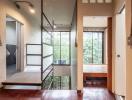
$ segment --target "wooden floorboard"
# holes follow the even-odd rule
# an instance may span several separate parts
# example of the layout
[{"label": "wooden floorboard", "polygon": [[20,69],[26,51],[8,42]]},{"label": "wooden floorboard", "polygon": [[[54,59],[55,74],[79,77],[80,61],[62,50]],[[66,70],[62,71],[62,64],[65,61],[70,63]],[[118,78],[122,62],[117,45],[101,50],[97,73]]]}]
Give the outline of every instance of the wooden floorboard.
[{"label": "wooden floorboard", "polygon": [[75,90],[44,90],[46,91],[38,90],[0,90],[0,100],[115,100],[113,94],[108,91],[107,89],[103,88],[84,88],[83,90],[83,94],[77,94],[77,91]]}]

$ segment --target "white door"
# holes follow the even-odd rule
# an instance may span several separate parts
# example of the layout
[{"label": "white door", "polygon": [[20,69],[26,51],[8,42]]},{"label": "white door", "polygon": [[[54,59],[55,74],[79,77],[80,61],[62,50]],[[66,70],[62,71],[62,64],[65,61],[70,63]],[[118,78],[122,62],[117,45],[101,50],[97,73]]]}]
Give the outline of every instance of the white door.
[{"label": "white door", "polygon": [[120,95],[125,96],[125,77],[126,61],[126,38],[125,23],[125,8],[124,11],[120,14],[116,15],[116,35],[115,33],[116,39],[115,37],[116,41],[115,39],[116,44],[116,48],[114,49],[116,49],[116,53],[115,66],[115,90],[116,94]]}]

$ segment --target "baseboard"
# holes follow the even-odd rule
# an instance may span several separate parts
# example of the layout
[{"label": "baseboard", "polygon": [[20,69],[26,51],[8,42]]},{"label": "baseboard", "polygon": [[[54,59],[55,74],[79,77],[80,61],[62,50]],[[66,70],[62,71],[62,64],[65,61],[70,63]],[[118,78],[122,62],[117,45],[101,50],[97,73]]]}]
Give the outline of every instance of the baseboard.
[{"label": "baseboard", "polygon": [[3,89],[3,85],[1,83],[0,85],[0,89]]},{"label": "baseboard", "polygon": [[80,93],[82,93],[82,90],[77,90],[78,95]]},{"label": "baseboard", "polygon": [[115,95],[116,100],[125,100],[125,96]]},{"label": "baseboard", "polygon": [[83,90],[77,90],[77,94],[83,94]]}]

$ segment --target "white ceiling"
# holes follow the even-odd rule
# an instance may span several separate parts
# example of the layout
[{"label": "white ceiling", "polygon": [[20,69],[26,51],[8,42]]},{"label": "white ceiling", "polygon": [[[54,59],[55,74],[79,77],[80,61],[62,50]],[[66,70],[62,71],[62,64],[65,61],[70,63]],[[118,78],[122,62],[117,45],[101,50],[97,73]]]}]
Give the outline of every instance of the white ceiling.
[{"label": "white ceiling", "polygon": [[[67,26],[71,25],[72,18],[74,9],[75,0],[44,0],[44,11],[46,15],[49,19],[50,21],[54,19],[55,23],[56,24],[62,25],[61,24],[64,26],[66,25]],[[38,21],[40,22],[41,16],[40,17],[41,2],[40,4],[41,0],[25,0],[30,2],[34,5],[36,12],[35,14],[31,14],[28,9],[28,5],[23,3],[19,4],[21,5],[21,10],[22,8],[25,12],[27,14],[32,17],[33,17]],[[18,1],[23,1],[21,0],[17,0]],[[12,1],[16,1],[16,0],[12,0]]]},{"label": "white ceiling", "polygon": [[107,17],[94,16],[88,17],[90,16],[84,16],[83,19],[83,27],[107,27]]}]

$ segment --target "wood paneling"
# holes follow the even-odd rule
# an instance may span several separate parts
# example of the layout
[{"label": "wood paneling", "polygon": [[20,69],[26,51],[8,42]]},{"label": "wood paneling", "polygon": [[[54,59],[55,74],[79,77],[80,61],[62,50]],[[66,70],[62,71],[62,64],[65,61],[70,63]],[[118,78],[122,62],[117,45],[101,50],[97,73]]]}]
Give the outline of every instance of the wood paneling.
[{"label": "wood paneling", "polygon": [[86,80],[86,77],[107,77],[107,73],[83,73],[83,80]]},{"label": "wood paneling", "polygon": [[108,38],[107,36],[108,40],[107,42],[108,44],[108,50],[107,48],[108,52],[107,50],[108,56],[108,74],[107,87],[111,92],[112,90],[112,17],[109,17],[108,20],[108,32],[107,30],[108,36],[107,34]]},{"label": "wood paneling", "polygon": [[84,93],[78,92],[78,94],[76,90],[47,90],[43,91],[39,90],[0,90],[0,100],[115,100],[114,95],[106,89],[104,88],[85,88],[84,87],[83,92]]}]

